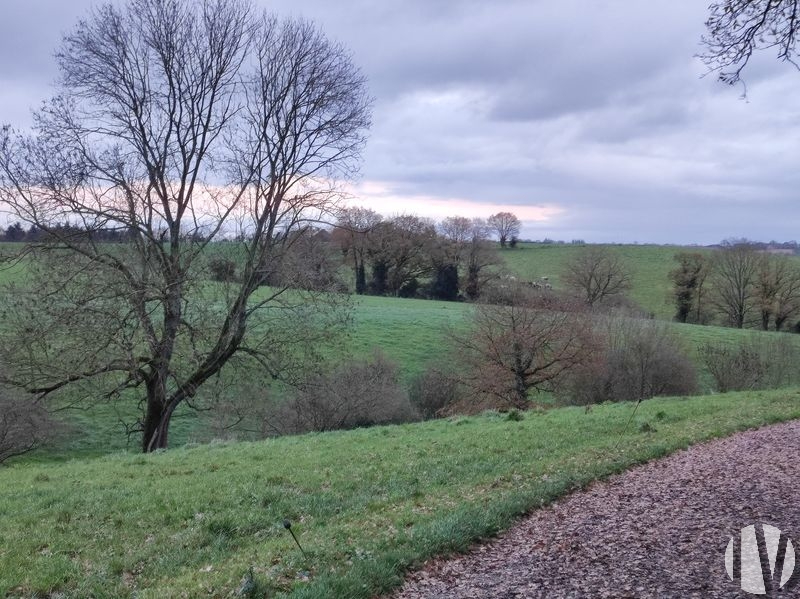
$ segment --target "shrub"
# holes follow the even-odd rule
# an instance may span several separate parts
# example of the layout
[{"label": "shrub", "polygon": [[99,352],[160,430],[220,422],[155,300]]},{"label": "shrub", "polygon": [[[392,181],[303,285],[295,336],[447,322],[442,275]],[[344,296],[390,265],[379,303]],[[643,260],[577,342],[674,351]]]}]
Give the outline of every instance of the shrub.
[{"label": "shrub", "polygon": [[695,367],[685,353],[678,340],[664,324],[624,318],[611,318],[603,320],[597,332],[601,346],[591,360],[586,362],[567,377],[557,391],[559,398],[567,403],[583,405],[607,401],[622,401],[639,400],[662,395],[687,395],[697,392],[697,375]]},{"label": "shrub", "polygon": [[209,268],[212,280],[223,282],[230,282],[235,280],[236,274],[236,265],[234,261],[229,259],[218,257],[214,257],[209,262]]},{"label": "shrub", "polygon": [[457,403],[461,396],[460,386],[456,378],[444,372],[440,369],[434,367],[428,369],[411,381],[409,396],[411,403],[425,420],[442,416],[447,406]]},{"label": "shrub", "polygon": [[419,420],[419,415],[410,403],[408,396],[399,384],[397,366],[377,351],[368,360],[352,360],[342,364],[330,372],[313,375],[302,382],[280,409],[275,428],[285,433],[297,433],[311,431],[326,431]]},{"label": "shrub", "polygon": [[30,398],[16,397],[6,390],[0,390],[0,464],[10,458],[32,451],[52,439],[63,430],[63,425],[53,419],[43,405]]},{"label": "shrub", "polygon": [[779,388],[797,382],[796,365],[800,353],[795,345],[785,335],[772,335],[768,338],[755,338],[737,346],[721,343],[708,343],[700,348],[700,355],[708,371],[714,379],[717,391],[724,393],[729,391]]}]

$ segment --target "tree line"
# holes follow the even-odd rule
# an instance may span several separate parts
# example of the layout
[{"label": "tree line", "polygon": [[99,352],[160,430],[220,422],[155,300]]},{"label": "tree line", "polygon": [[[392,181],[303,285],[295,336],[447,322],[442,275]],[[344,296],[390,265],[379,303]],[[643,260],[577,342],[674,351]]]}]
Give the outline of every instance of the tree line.
[{"label": "tree line", "polygon": [[121,243],[131,239],[132,234],[130,230],[124,228],[96,227],[89,228],[66,222],[53,224],[46,229],[39,227],[35,224],[30,224],[26,229],[21,222],[15,222],[0,230],[0,242],[20,242],[35,243],[48,240],[54,240],[63,237],[90,239],[97,242]]},{"label": "tree line", "polygon": [[[320,290],[351,291],[359,294],[425,298],[449,301],[477,299],[489,283],[500,277],[501,265],[494,239],[510,248],[516,245],[520,222],[516,216],[507,212],[498,213],[486,219],[451,216],[438,221],[410,214],[387,217],[362,206],[340,209],[335,220],[328,228],[310,227],[278,234],[289,236],[286,251],[274,256],[273,264],[262,280],[263,285],[285,285],[289,287]],[[218,252],[210,258],[210,277],[220,281],[235,281],[242,271],[237,257],[229,252]],[[341,265],[346,265],[350,271],[349,282],[341,281]]]},{"label": "tree line", "polygon": [[502,247],[515,246],[521,223],[516,216],[507,212],[500,212],[485,219],[450,216],[438,222],[412,215],[400,215],[388,219],[369,209],[356,207],[341,211],[332,233],[332,240],[353,272],[354,289],[357,294],[391,295],[406,297],[420,295],[421,280],[430,279],[423,295],[436,299],[453,300],[462,297],[473,300],[477,298],[488,279],[495,275],[489,269],[499,263],[491,238],[495,233]]},{"label": "tree line", "polygon": [[675,317],[676,321],[700,324],[720,324],[737,328],[757,328],[763,330],[785,331],[790,330],[797,332],[800,319],[800,266],[790,256],[770,254],[757,244],[744,240],[723,242],[721,249],[711,252],[681,252],[675,255],[676,266],[670,273],[673,300],[676,310]]}]

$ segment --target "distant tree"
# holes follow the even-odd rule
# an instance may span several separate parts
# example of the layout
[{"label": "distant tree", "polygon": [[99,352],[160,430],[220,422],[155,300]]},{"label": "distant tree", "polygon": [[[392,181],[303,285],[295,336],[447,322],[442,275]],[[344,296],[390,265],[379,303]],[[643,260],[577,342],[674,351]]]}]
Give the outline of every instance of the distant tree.
[{"label": "distant tree", "polygon": [[451,263],[442,263],[437,266],[434,271],[433,281],[431,282],[430,295],[432,299],[447,301],[453,301],[458,299],[459,287],[459,280],[458,269],[456,265]]},{"label": "distant tree", "polygon": [[[329,314],[327,295],[287,294],[283,288],[257,293],[278,256],[307,223],[331,211],[338,194],[330,186],[357,171],[372,113],[364,77],[344,47],[328,40],[314,24],[298,19],[279,20],[244,0],[132,0],[100,5],[65,36],[57,57],[61,74],[56,97],[37,112],[32,136],[0,128],[0,199],[18,218],[42,230],[50,238],[30,254],[31,284],[7,306],[0,347],[15,384],[42,397],[69,389],[95,387],[85,401],[128,397],[141,408],[142,451],[166,448],[173,415],[180,406],[191,407],[206,383],[229,372],[225,364],[246,362],[281,378],[286,370],[286,361],[315,350]],[[201,285],[209,244],[229,231],[237,236],[238,275],[236,285]],[[58,226],[67,221],[78,222],[85,231],[113,228],[129,232],[123,248],[94,243],[91,235],[74,235]],[[60,301],[40,301],[44,293]]]},{"label": "distant tree", "polygon": [[482,287],[489,278],[487,267],[497,264],[498,260],[495,250],[489,242],[490,234],[489,225],[483,219],[471,219],[456,216],[446,218],[438,224],[437,228],[444,241],[444,255],[451,263],[456,264],[463,270],[463,292],[466,297],[473,300],[478,298]]},{"label": "distant tree", "polygon": [[565,264],[562,279],[568,290],[583,300],[591,307],[608,298],[626,293],[631,287],[631,275],[628,268],[620,256],[606,248],[594,245],[589,245],[578,250],[572,259]]},{"label": "distant tree", "polygon": [[339,213],[333,235],[334,242],[338,244],[346,258],[352,262],[355,280],[355,290],[357,294],[363,294],[367,291],[366,268],[367,254],[371,235],[383,218],[380,214],[364,207],[353,207],[342,209]]},{"label": "distant tree", "polygon": [[19,242],[25,240],[26,236],[26,232],[20,222],[15,222],[6,228],[4,237],[5,241],[12,242]]},{"label": "distant tree", "polygon": [[750,314],[756,309],[755,296],[761,257],[752,244],[738,240],[734,242],[728,242],[713,256],[710,279],[712,290],[710,298],[712,303],[730,326],[740,328],[744,327]]},{"label": "distant tree", "polygon": [[328,431],[419,420],[420,416],[410,402],[407,394],[401,386],[397,365],[390,361],[381,352],[375,352],[367,359],[345,361],[330,371],[312,372],[292,392],[288,400],[270,420],[269,428],[279,433],[299,433],[311,431]]},{"label": "distant tree", "polygon": [[776,330],[780,330],[786,321],[800,311],[800,270],[791,263],[787,257],[761,254],[753,293],[755,302],[760,316],[760,323],[762,330],[768,330],[773,322]]},{"label": "distant tree", "polygon": [[513,213],[507,212],[500,212],[491,216],[487,220],[487,224],[493,231],[497,233],[501,247],[506,247],[509,240],[517,238],[520,232],[521,224],[519,220]]},{"label": "distant tree", "polygon": [[778,291],[775,297],[774,310],[774,325],[776,331],[781,331],[790,319],[797,319],[800,314],[800,269],[793,267],[789,271]]},{"label": "distant tree", "polygon": [[676,314],[675,319],[679,322],[702,322],[702,308],[705,282],[709,272],[709,263],[704,255],[696,252],[680,252],[674,256],[674,260],[678,262],[678,266],[668,274],[673,284],[673,295],[676,307]]},{"label": "distant tree", "polygon": [[236,274],[236,261],[220,256],[215,256],[209,260],[209,268],[212,280],[223,282],[230,282],[235,280]]},{"label": "distant tree", "polygon": [[457,352],[463,357],[462,381],[473,393],[472,407],[477,410],[495,407],[526,409],[531,406],[529,395],[532,391],[552,390],[561,377],[584,362],[592,350],[592,337],[588,319],[579,313],[534,309],[522,301],[506,306],[480,304],[475,307],[468,331],[455,336]]},{"label": "distant tree", "polygon": [[444,219],[437,224],[437,231],[443,239],[448,242],[447,251],[448,257],[452,263],[459,264],[463,258],[465,249],[472,239],[474,232],[474,220],[465,217],[457,216],[452,216]]},{"label": "distant tree", "polygon": [[637,401],[660,395],[688,395],[696,392],[697,384],[696,370],[680,340],[669,325],[651,320],[612,317],[597,319],[595,325],[597,346],[590,359],[567,375],[557,389],[557,394],[569,403],[584,405],[606,401]]},{"label": "distant tree", "polygon": [[489,241],[490,234],[488,224],[480,219],[474,219],[469,242],[466,248],[466,255],[463,260],[466,270],[464,293],[468,299],[475,300],[479,298],[484,288],[497,275],[492,268],[500,262],[496,250]]},{"label": "distant tree", "polygon": [[434,222],[414,215],[399,215],[378,224],[375,228],[367,250],[367,255],[371,266],[372,276],[368,287],[371,293],[378,295],[387,294],[398,296],[403,295],[414,295],[409,291],[418,286],[420,278],[429,276],[433,269],[431,255],[436,245],[436,232]]},{"label": "distant tree", "polygon": [[343,286],[337,272],[340,264],[331,253],[326,231],[308,225],[289,233],[281,252],[276,252],[273,263],[265,273],[266,277],[264,284],[272,286],[313,291],[325,291],[330,292],[341,291]]}]

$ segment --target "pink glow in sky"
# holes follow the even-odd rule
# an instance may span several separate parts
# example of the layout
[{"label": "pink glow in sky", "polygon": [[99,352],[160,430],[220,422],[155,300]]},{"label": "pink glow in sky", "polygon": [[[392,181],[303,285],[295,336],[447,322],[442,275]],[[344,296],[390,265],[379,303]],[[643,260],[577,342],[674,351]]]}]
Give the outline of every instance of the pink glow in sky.
[{"label": "pink glow in sky", "polygon": [[438,220],[451,216],[462,216],[472,218],[484,218],[502,211],[514,213],[521,221],[528,223],[545,223],[553,221],[565,213],[565,209],[555,204],[516,205],[485,201],[478,201],[461,198],[444,198],[439,196],[415,195],[403,195],[393,192],[389,186],[376,181],[365,181],[351,188],[346,203],[352,206],[362,206],[386,216],[401,214],[413,214]]}]

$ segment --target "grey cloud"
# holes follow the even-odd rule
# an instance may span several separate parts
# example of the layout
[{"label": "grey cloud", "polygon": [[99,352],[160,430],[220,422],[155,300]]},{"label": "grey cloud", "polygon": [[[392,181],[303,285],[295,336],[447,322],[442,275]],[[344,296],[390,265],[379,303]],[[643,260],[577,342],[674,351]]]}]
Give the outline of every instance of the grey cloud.
[{"label": "grey cloud", "polygon": [[[380,182],[400,194],[516,205],[559,205],[564,211],[551,221],[526,224],[523,234],[533,237],[584,238],[591,241],[715,242],[733,235],[767,239],[795,237],[800,217],[795,190],[799,188],[800,116],[795,100],[800,94],[800,74],[766,54],[757,57],[747,75],[748,101],[739,100],[742,89],[729,89],[702,75],[704,67],[695,59],[706,14],[706,2],[604,0],[434,0],[259,0],[260,5],[284,15],[301,15],[317,22],[329,36],[348,46],[369,80],[376,101],[374,123],[362,170],[364,180]],[[90,1],[4,0],[0,22],[0,121],[17,122],[47,94],[55,72],[52,54],[61,36],[85,10]]]}]

